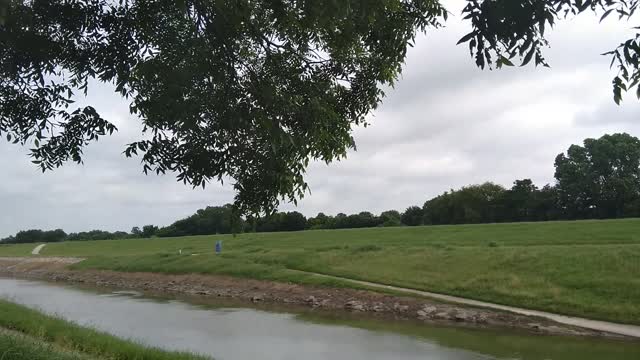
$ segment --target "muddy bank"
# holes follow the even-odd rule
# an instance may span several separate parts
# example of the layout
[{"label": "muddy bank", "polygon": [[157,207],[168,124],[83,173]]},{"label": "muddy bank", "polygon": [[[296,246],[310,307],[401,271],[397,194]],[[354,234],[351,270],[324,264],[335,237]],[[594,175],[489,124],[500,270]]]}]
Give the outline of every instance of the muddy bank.
[{"label": "muddy bank", "polygon": [[192,274],[184,275],[175,275],[152,273],[129,273],[93,270],[74,271],[67,269],[68,265],[83,260],[78,258],[0,258],[0,275],[20,278],[62,282],[119,289],[126,289],[165,294],[194,296],[205,298],[223,298],[269,304],[286,304],[328,310],[354,312],[374,316],[416,320],[436,324],[483,328],[512,328],[540,334],[611,337],[622,338],[622,336],[563,325],[548,320],[492,310],[466,307],[432,301],[428,299],[390,295],[367,291],[339,288],[328,288],[246,279],[233,278],[224,276]]}]

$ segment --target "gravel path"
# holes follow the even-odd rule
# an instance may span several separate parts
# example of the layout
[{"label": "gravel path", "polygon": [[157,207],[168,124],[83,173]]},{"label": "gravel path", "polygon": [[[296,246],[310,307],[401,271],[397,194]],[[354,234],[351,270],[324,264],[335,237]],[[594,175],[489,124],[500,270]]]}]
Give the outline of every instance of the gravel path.
[{"label": "gravel path", "polygon": [[45,244],[40,244],[33,249],[32,254],[33,255],[39,255],[41,250],[47,245]]}]

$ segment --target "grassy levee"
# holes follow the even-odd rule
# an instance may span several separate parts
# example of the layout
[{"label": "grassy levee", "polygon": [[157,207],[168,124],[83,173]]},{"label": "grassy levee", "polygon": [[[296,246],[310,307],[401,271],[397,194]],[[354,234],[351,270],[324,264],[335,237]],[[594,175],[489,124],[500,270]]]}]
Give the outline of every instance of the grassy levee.
[{"label": "grassy levee", "polygon": [[0,244],[0,256],[25,256],[30,255],[33,250],[39,243],[34,244]]},{"label": "grassy levee", "polygon": [[[50,244],[41,251],[44,256],[77,256],[89,258],[75,267],[126,271],[149,271],[171,273],[208,273],[303,283],[346,286],[346,284],[310,276],[294,270],[302,270],[460,296],[503,304],[626,323],[640,324],[640,219],[531,223],[411,227],[315,231],[208,236],[139,240],[72,242]],[[214,255],[214,242],[223,239],[224,246],[223,255]],[[10,253],[16,255],[11,248],[0,247],[0,256]],[[32,249],[24,249],[26,255]]]},{"label": "grassy levee", "polygon": [[118,338],[108,334],[74,324],[4,300],[0,300],[0,359],[30,360],[39,359],[76,360],[76,359],[119,360],[203,360],[207,358],[186,353],[169,352],[145,346],[129,341]]}]

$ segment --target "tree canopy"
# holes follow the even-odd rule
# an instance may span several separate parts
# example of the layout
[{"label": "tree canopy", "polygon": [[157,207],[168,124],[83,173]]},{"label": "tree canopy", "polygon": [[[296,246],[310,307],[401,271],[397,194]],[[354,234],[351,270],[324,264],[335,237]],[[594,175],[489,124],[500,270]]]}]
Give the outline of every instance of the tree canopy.
[{"label": "tree canopy", "polygon": [[625,133],[605,135],[598,139],[584,139],[584,146],[573,145],[564,153],[558,155],[555,161],[557,185],[560,196],[561,204],[572,217],[590,217],[611,218],[637,215],[640,204],[640,139]]},{"label": "tree canopy", "polygon": [[[70,161],[82,162],[84,146],[118,130],[108,119],[103,118],[95,105],[74,106],[76,95],[88,92],[91,81],[108,83],[129,102],[129,109],[145,125],[142,138],[123,149],[126,156],[141,156],[143,172],[175,173],[178,180],[194,186],[205,186],[206,182],[232,179],[236,194],[236,209],[244,213],[271,213],[282,199],[294,202],[308,191],[303,175],[311,159],[331,162],[345,156],[348,150],[355,147],[351,132],[354,126],[366,125],[365,116],[382,102],[384,86],[392,85],[400,73],[405,56],[417,33],[439,25],[448,18],[446,9],[437,0],[306,0],[119,0],[0,0],[0,135],[10,141],[31,147],[31,160],[45,172]],[[462,13],[474,29],[459,41],[468,44],[478,67],[512,65],[513,58],[546,66],[541,49],[546,46],[545,29],[569,14],[591,11],[631,18],[639,0],[470,0]],[[638,55],[640,48],[637,37],[626,41],[610,54],[621,72],[614,80],[615,101],[620,102],[622,92],[639,84]]]},{"label": "tree canopy", "polygon": [[233,212],[232,206],[228,204],[223,206],[210,206],[199,210],[194,214],[186,218],[177,221],[169,226],[159,229],[154,229],[153,234],[162,237],[170,237],[190,235],[200,235],[238,232],[240,225]]}]

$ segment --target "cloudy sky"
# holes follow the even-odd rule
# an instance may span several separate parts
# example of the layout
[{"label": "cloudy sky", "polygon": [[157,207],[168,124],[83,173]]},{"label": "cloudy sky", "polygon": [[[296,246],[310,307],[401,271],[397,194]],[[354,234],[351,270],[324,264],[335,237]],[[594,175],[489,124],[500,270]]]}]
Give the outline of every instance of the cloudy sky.
[{"label": "cloudy sky", "polygon": [[[297,206],[283,205],[282,210],[296,209],[309,217],[320,211],[331,214],[366,210],[377,212],[422,204],[425,200],[446,190],[469,184],[491,181],[508,186],[517,178],[531,178],[540,186],[553,181],[553,161],[557,154],[588,137],[598,137],[606,133],[625,132],[640,137],[640,105],[630,93],[621,107],[612,102],[609,59],[600,55],[631,35],[631,24],[617,21],[612,16],[602,24],[593,16],[583,16],[562,22],[550,33],[551,48],[545,52],[552,68],[512,68],[495,71],[482,71],[476,68],[465,46],[455,46],[458,39],[470,30],[460,19],[461,0],[445,1],[455,15],[445,27],[420,36],[408,55],[401,80],[371,117],[372,126],[355,130],[358,151],[349,154],[348,159],[329,165],[313,164],[306,175],[312,191]],[[29,162],[26,149],[0,141],[0,238],[26,228],[63,228],[68,232],[94,229],[125,230],[144,224],[166,225],[208,205],[223,204],[232,200],[234,192],[230,186],[215,185],[195,190],[176,182],[172,174],[163,177],[142,175],[139,159],[127,159],[121,154],[125,144],[140,137],[140,122],[128,113],[127,103],[112,94],[110,88],[96,86],[87,100],[97,107],[100,113],[119,127],[119,133],[87,147],[84,165],[69,164],[53,173],[42,174]]]}]

